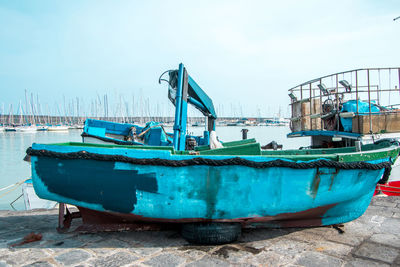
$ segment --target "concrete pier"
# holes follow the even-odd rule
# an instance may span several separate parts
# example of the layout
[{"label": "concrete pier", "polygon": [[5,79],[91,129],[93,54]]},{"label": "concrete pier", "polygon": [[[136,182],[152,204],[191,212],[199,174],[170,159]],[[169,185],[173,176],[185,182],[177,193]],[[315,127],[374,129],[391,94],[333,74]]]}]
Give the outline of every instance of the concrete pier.
[{"label": "concrete pier", "polygon": [[[58,210],[14,212],[10,211],[0,211],[0,267],[7,266],[207,266],[334,266],[400,266],[400,197],[376,196],[373,200],[366,213],[357,220],[344,224],[344,233],[332,227],[279,229],[264,229],[244,230],[240,240],[231,244],[215,246],[196,246],[188,244],[176,231],[116,232],[89,234],[74,233],[60,234],[56,231],[58,220]],[[42,240],[13,247],[9,246],[19,242],[31,232],[42,234]]]}]

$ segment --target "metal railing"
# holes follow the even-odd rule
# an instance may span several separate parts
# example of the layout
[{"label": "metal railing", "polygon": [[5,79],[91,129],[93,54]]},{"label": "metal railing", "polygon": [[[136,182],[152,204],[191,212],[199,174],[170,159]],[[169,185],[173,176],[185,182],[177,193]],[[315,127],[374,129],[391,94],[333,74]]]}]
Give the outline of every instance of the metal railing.
[{"label": "metal railing", "polygon": [[[341,105],[348,100],[356,100],[356,109],[355,116],[366,115],[365,112],[359,112],[359,100],[366,101],[369,105],[368,112],[370,133],[372,133],[372,115],[374,114],[371,110],[373,105],[380,107],[382,113],[400,113],[399,109],[394,108],[400,105],[400,67],[392,68],[370,68],[350,70],[320,77],[306,82],[289,89],[289,95],[291,99],[292,117],[292,121],[301,119],[301,123],[305,118],[309,120],[310,130],[313,130],[313,119],[324,116],[323,111],[323,105],[328,100],[334,104],[337,114]],[[294,105],[298,105],[300,102],[300,117],[294,117]],[[309,102],[309,111],[305,112],[301,103]],[[323,122],[321,119],[320,129],[324,130]],[[319,114],[312,110],[319,110]],[[337,123],[337,130],[339,130],[339,123]],[[319,105],[318,109],[314,105]],[[328,87],[324,84],[330,84]],[[391,103],[394,101],[398,103]]]}]

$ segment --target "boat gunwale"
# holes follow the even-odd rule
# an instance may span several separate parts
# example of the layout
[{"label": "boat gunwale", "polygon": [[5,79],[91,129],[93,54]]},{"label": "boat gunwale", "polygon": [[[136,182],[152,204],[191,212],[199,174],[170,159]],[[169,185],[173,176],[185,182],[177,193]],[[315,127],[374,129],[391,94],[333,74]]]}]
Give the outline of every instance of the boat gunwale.
[{"label": "boat gunwale", "polygon": [[[165,152],[170,152],[167,158],[174,159],[186,159],[199,157],[212,158],[219,159],[217,158],[242,157],[252,159],[283,159],[293,161],[309,161],[319,159],[323,159],[346,162],[363,161],[368,161],[380,159],[390,159],[393,163],[397,158],[400,151],[400,147],[392,144],[389,144],[384,147],[380,144],[372,144],[366,146],[376,146],[378,148],[361,151],[354,151],[343,153],[317,154],[273,154],[274,151],[267,151],[272,154],[249,155],[239,154],[228,154],[230,155],[222,154],[202,154],[176,153],[173,148],[167,147],[126,146],[110,145],[103,145],[80,143],[69,142],[71,143],[41,144],[33,143],[32,149],[36,150],[35,146],[39,146],[38,150],[47,149],[54,147],[61,147],[66,146],[74,148],[81,148],[87,147],[90,150],[98,148],[99,149],[108,149],[115,150],[119,149],[140,150],[144,150],[147,152],[156,151],[153,157],[161,158],[165,157]],[[288,150],[291,152],[295,153],[300,150]],[[84,151],[84,149],[80,150],[76,149],[76,152],[80,151]],[[157,152],[164,152],[164,153],[157,155]],[[225,148],[220,148],[222,152]],[[60,152],[64,154],[69,152]],[[241,145],[236,148],[240,149]],[[254,145],[254,143],[249,145]],[[226,148],[231,149],[231,147]]]}]

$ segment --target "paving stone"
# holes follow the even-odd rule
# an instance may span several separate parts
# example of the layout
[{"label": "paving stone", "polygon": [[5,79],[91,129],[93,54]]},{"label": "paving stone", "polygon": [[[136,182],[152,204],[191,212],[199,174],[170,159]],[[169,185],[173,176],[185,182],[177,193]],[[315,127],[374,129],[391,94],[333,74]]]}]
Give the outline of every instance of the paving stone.
[{"label": "paving stone", "polygon": [[262,252],[254,256],[255,259],[251,262],[259,266],[287,266],[294,262],[295,260],[295,256],[289,257],[276,253],[272,251],[262,251]]},{"label": "paving stone", "polygon": [[55,252],[65,251],[66,249],[73,248],[80,248],[84,246],[84,244],[81,240],[72,237],[67,239],[57,241],[53,241],[45,243],[42,245],[40,246],[48,248]]},{"label": "paving stone", "polygon": [[13,253],[7,248],[0,248],[0,257],[8,254]]},{"label": "paving stone", "polygon": [[155,247],[131,247],[133,248],[129,248],[128,251],[133,253],[141,257],[144,257],[158,253],[162,251],[162,248],[158,247],[154,248]]},{"label": "paving stone", "polygon": [[309,240],[315,241],[320,240],[324,240],[324,238],[320,231],[317,232],[313,231],[308,231],[302,230],[304,231],[299,231],[293,232],[287,235],[286,237],[297,240],[304,241],[311,241]]},{"label": "paving stone", "polygon": [[370,260],[362,259],[358,258],[354,258],[345,263],[346,264],[342,267],[387,267],[391,266],[389,264],[385,264],[381,262],[378,262]]},{"label": "paving stone", "polygon": [[370,206],[364,214],[363,216],[374,216],[376,215],[386,217],[391,217],[393,214],[394,213],[392,209],[393,209],[393,207],[377,206]]},{"label": "paving stone", "polygon": [[123,252],[121,251],[106,257],[100,257],[94,260],[93,263],[94,266],[115,267],[114,266],[116,267],[124,265],[131,264],[139,258],[127,252]]},{"label": "paving stone", "polygon": [[375,196],[377,197],[373,197],[370,205],[375,206],[393,207],[396,207],[397,205],[397,203],[395,199],[384,196]]},{"label": "paving stone", "polygon": [[371,236],[370,240],[374,242],[382,244],[396,247],[400,248],[400,237],[399,235],[387,234],[375,234]]},{"label": "paving stone", "polygon": [[232,265],[228,262],[218,258],[207,255],[207,256],[204,257],[198,260],[185,265],[185,266],[190,267],[206,267],[223,266],[230,266]]},{"label": "paving stone", "polygon": [[92,243],[85,244],[84,247],[89,249],[99,256],[104,256],[105,254],[109,254],[115,252],[115,249],[122,248],[129,248],[130,245],[123,241],[113,238],[111,239],[107,239]]},{"label": "paving stone", "polygon": [[344,230],[345,232],[341,234],[335,229],[330,230],[332,231],[327,231],[324,233],[322,233],[322,237],[323,236],[325,240],[331,241],[352,246],[357,246],[361,244],[367,237],[365,236],[357,236],[352,233],[353,232],[347,230],[346,226]]},{"label": "paving stone", "polygon": [[33,248],[29,249],[16,249],[13,251],[8,250],[11,252],[1,257],[0,256],[0,260],[4,260],[9,264],[13,266],[20,266],[24,264],[41,260],[46,258],[50,255],[49,254],[46,250],[36,248]]},{"label": "paving stone", "polygon": [[84,243],[95,243],[104,238],[100,236],[95,234],[81,234],[77,236],[77,240],[78,239]]},{"label": "paving stone", "polygon": [[185,262],[185,260],[183,257],[169,253],[164,253],[157,256],[153,257],[149,260],[144,262],[143,263],[147,265],[159,267],[174,266],[181,264]]},{"label": "paving stone", "polygon": [[370,221],[367,223],[366,221],[365,223],[361,222],[358,220],[354,221],[353,221],[347,224],[346,225],[345,231],[350,234],[355,236],[368,237],[373,233],[374,233],[374,230],[379,229],[380,225],[376,226],[379,227],[375,229],[376,225]]},{"label": "paving stone", "polygon": [[310,245],[307,243],[302,241],[298,241],[293,239],[282,239],[278,241],[277,241],[267,248],[264,249],[267,251],[273,251],[276,253],[283,255],[290,256],[294,256],[302,252],[310,249]]},{"label": "paving stone", "polygon": [[399,251],[396,249],[379,244],[375,243],[367,242],[365,243],[364,243],[355,251],[354,255],[382,261],[385,262],[392,263],[396,258],[399,255]]},{"label": "paving stone", "polygon": [[186,245],[189,243],[183,239],[178,232],[174,231],[144,231],[142,232],[133,232],[136,234],[132,237],[132,241],[136,244],[141,245],[147,247],[174,247]]},{"label": "paving stone", "polygon": [[71,250],[55,257],[55,259],[63,265],[71,265],[83,262],[91,257],[90,253],[80,249],[75,249],[77,250]]},{"label": "paving stone", "polygon": [[318,240],[320,241],[313,242],[313,250],[318,252],[322,252],[326,254],[340,258],[342,258],[348,255],[352,251],[353,247],[351,246],[346,245],[328,241],[326,240]]},{"label": "paving stone", "polygon": [[392,265],[393,266],[400,266],[400,254],[395,260]]},{"label": "paving stone", "polygon": [[5,261],[0,261],[0,267],[8,267],[12,265],[8,265]]},{"label": "paving stone", "polygon": [[29,267],[27,266],[32,267],[51,267],[55,265],[48,263],[50,262],[44,261],[39,261],[26,265],[22,266],[25,267]]},{"label": "paving stone", "polygon": [[179,255],[188,259],[192,261],[195,260],[197,260],[201,258],[207,254],[205,251],[200,250],[192,248],[186,249],[187,250],[178,248],[178,251],[180,251]]},{"label": "paving stone", "polygon": [[386,218],[379,229],[376,229],[376,232],[379,232],[391,234],[399,234],[400,232],[400,218]]},{"label": "paving stone", "polygon": [[221,246],[217,249],[212,252],[212,256],[216,256],[222,259],[224,259],[228,261],[233,264],[240,264],[245,262],[250,263],[254,263],[256,258],[255,255],[259,254],[262,250],[260,250],[253,248],[246,247],[239,245],[223,245],[225,246]]},{"label": "paving stone", "polygon": [[307,251],[307,252],[302,253],[298,259],[296,260],[295,264],[303,265],[308,267],[333,266],[340,266],[344,263],[343,262],[342,260],[335,257],[330,256],[320,253]]}]

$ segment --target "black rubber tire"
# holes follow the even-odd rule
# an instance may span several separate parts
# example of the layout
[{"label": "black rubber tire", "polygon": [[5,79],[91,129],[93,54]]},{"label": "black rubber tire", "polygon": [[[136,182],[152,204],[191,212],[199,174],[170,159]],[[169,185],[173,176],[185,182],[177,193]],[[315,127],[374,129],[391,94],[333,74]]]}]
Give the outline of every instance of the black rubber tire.
[{"label": "black rubber tire", "polygon": [[187,223],[182,225],[181,235],[185,239],[190,243],[199,244],[222,244],[229,243],[233,242],[237,240],[241,234],[241,223]]}]

